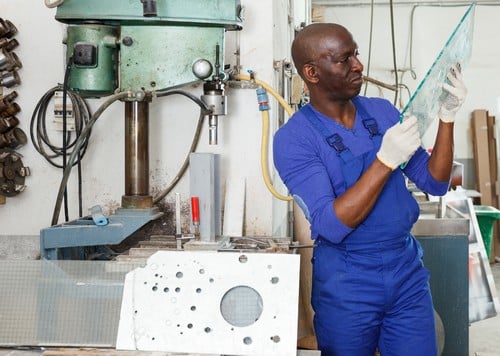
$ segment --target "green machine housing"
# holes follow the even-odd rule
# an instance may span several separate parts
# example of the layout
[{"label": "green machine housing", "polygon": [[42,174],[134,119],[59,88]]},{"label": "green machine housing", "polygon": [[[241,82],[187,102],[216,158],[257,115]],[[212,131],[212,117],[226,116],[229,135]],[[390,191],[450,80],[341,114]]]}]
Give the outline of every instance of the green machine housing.
[{"label": "green machine housing", "polygon": [[67,48],[67,59],[72,59],[70,74],[68,80],[68,89],[86,97],[100,97],[112,94],[116,91],[153,91],[176,87],[203,79],[193,73],[193,64],[201,60],[214,64],[219,57],[223,61],[225,30],[240,30],[241,21],[240,17],[241,7],[239,0],[66,0],[57,9],[56,20],[68,24],[66,42]]}]

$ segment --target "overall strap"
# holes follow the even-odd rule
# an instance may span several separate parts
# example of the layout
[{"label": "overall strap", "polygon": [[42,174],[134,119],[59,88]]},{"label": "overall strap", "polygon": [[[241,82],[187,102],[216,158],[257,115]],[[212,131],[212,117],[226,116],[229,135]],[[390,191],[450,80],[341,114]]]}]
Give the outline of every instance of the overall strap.
[{"label": "overall strap", "polygon": [[356,109],[362,119],[363,125],[368,131],[370,133],[370,137],[374,142],[378,146],[381,142],[382,136],[379,130],[377,122],[372,116],[368,114],[364,107],[361,103],[360,97],[356,97],[352,99],[352,101],[356,107]]},{"label": "overall strap", "polygon": [[343,152],[348,149],[342,141],[342,137],[337,133],[331,134],[330,132],[317,116],[309,104],[301,108],[306,117],[313,126],[322,134],[329,146],[335,149],[339,155]]},{"label": "overall strap", "polygon": [[[329,145],[336,150],[339,155],[344,151],[349,150],[347,146],[345,146],[340,135],[336,133],[332,134],[331,133],[317,116],[313,110],[310,104],[301,108],[301,109],[307,118],[313,125],[323,136]],[[365,128],[370,134],[370,138],[378,143],[381,139],[381,135],[378,126],[377,121],[369,115],[360,101],[358,96],[352,99],[352,100],[361,119]]]},{"label": "overall strap", "polygon": [[380,132],[379,131],[377,122],[372,116],[368,114],[364,107],[361,103],[359,97],[354,97],[352,101],[356,107],[356,109],[362,120],[363,124],[363,126],[367,129],[370,134],[370,138],[374,139],[374,136],[381,136]]},{"label": "overall strap", "polygon": [[[347,146],[343,143],[342,138],[338,133],[332,134],[321,120],[315,113],[310,104],[308,104],[300,109],[309,121],[321,134],[325,139],[329,146],[334,149],[341,160],[341,169],[344,180],[343,187],[344,191],[358,180],[364,169],[364,158],[355,157]],[[369,116],[357,97],[352,99],[358,113],[363,122],[364,127],[369,131],[370,137],[373,141],[374,145],[379,145],[382,137],[378,129],[376,120]]]}]

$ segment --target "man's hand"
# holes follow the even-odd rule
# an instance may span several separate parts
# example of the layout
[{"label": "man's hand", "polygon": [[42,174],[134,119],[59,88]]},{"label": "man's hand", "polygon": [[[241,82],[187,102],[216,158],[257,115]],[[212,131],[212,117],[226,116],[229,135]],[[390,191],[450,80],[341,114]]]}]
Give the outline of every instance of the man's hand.
[{"label": "man's hand", "polygon": [[404,121],[400,124],[398,123],[387,130],[383,137],[381,146],[377,154],[377,158],[386,166],[393,170],[410,159],[414,152],[417,150],[421,143],[418,127],[417,119],[414,115],[404,119]]},{"label": "man's hand", "polygon": [[465,100],[467,94],[467,90],[464,84],[462,76],[460,64],[452,66],[447,75],[447,78],[450,84],[446,83],[441,84],[446,95],[438,112],[438,117],[444,122],[449,123],[454,122],[457,111],[459,110]]}]

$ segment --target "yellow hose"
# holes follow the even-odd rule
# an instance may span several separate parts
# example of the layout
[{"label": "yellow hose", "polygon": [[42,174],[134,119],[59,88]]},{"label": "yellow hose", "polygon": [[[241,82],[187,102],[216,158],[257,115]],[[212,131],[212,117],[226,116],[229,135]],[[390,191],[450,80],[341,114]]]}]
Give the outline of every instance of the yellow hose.
[{"label": "yellow hose", "polygon": [[271,86],[266,83],[262,81],[257,79],[253,79],[248,75],[243,75],[239,74],[235,76],[235,79],[240,80],[252,81],[261,86],[273,96],[287,112],[289,116],[292,116],[294,113],[293,109],[292,109],[279,93],[274,90]]},{"label": "yellow hose", "polygon": [[[272,183],[270,178],[268,166],[268,151],[269,129],[269,113],[267,109],[261,112],[262,118],[261,154],[261,169],[263,178],[266,186],[273,196],[284,201],[291,201],[294,199],[289,196],[284,196],[277,192]],[[276,92],[273,88],[261,80],[255,79],[251,79],[249,75],[236,75],[235,78],[239,80],[253,81],[264,88],[268,92],[276,99],[285,110],[289,116],[293,115],[294,111],[283,98],[280,94]]]}]

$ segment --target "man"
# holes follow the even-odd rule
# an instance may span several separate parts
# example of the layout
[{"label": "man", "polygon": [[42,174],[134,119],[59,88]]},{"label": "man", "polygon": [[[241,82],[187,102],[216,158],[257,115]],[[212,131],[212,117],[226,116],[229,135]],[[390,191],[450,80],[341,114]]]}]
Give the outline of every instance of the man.
[{"label": "man", "polygon": [[428,356],[437,354],[433,308],[428,282],[429,273],[422,264],[422,248],[410,232],[419,214],[419,206],[407,189],[403,173],[421,189],[433,195],[443,195],[448,191],[453,155],[453,123],[455,115],[465,98],[466,93],[459,67],[453,67],[448,74],[449,84],[442,84],[447,96],[439,113],[440,120],[435,143],[431,156],[421,147],[416,118],[411,116],[400,123],[400,112],[385,99],[360,97],[363,66],[358,58],[358,48],[350,33],[339,24],[311,24],[298,33],[292,45],[292,57],[297,70],[309,89],[310,103],[297,112],[276,134],[274,140],[274,163],[282,179],[311,224],[311,233],[314,240],[312,304],[315,311],[314,324],[319,348],[323,355],[374,355],[376,348],[382,355],[407,356],[415,355]]}]

